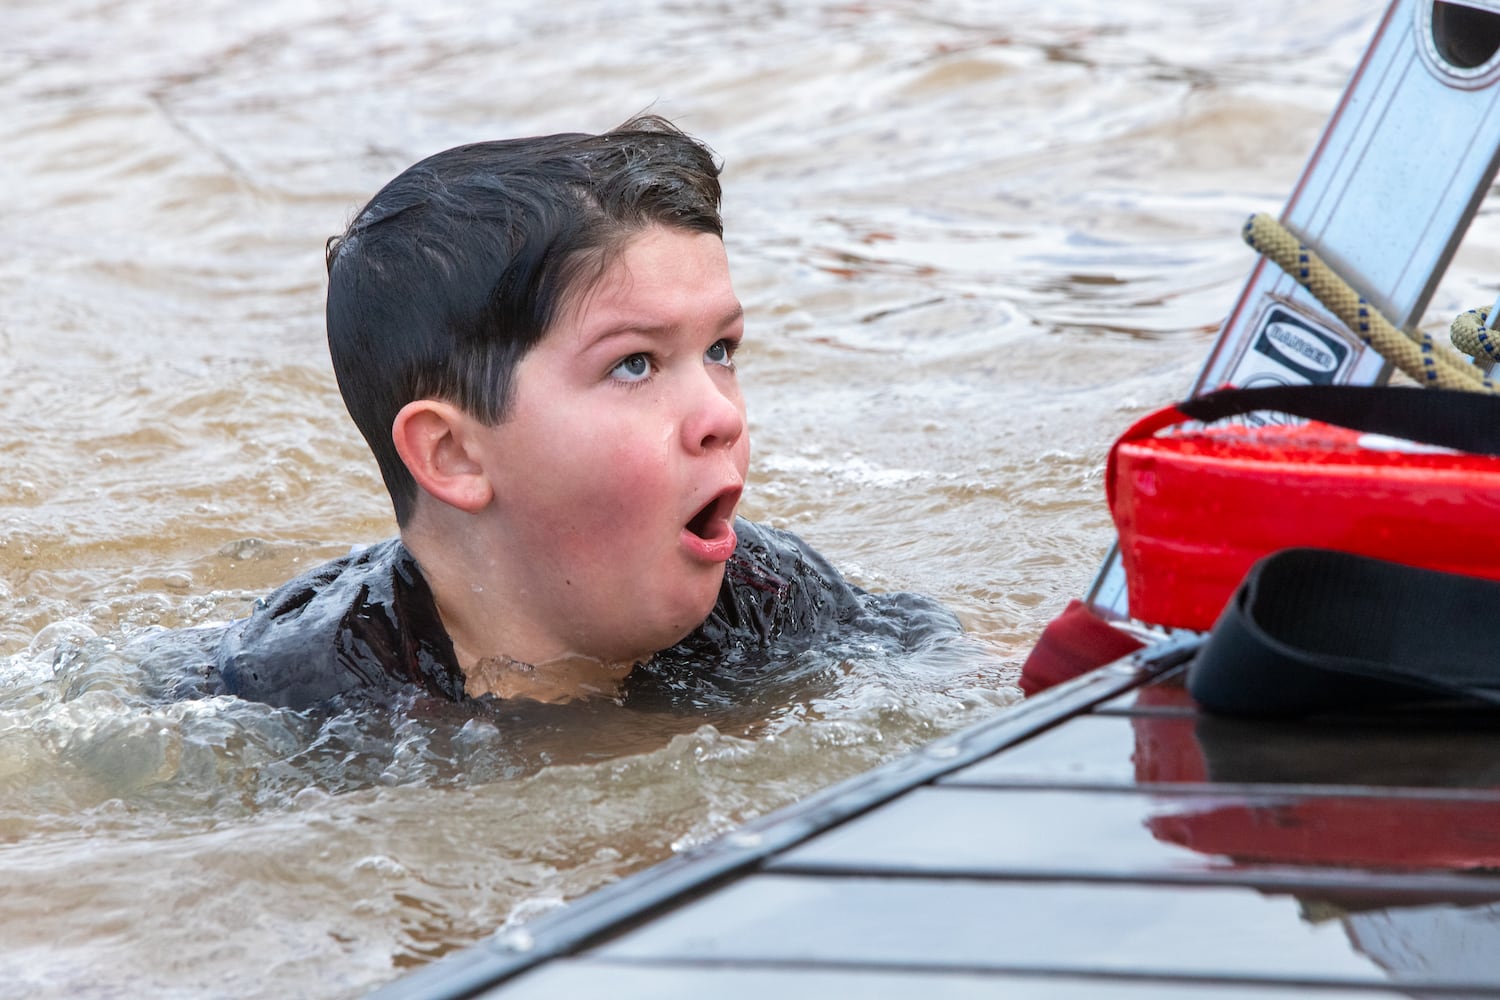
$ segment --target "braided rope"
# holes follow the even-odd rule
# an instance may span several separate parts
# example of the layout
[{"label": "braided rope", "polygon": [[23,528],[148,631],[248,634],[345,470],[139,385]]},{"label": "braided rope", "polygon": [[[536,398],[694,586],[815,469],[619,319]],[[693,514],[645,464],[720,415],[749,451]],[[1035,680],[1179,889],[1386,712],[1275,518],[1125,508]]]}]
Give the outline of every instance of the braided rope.
[{"label": "braided rope", "polygon": [[1493,331],[1487,328],[1489,307],[1467,310],[1455,318],[1450,327],[1450,336],[1456,348],[1477,359],[1483,358],[1491,362],[1500,361],[1500,331]]},{"label": "braided rope", "polygon": [[1373,349],[1423,386],[1472,391],[1500,391],[1480,370],[1435,342],[1424,332],[1407,333],[1398,329],[1283,225],[1268,214],[1256,213],[1246,222],[1243,235],[1247,244],[1276,263]]}]

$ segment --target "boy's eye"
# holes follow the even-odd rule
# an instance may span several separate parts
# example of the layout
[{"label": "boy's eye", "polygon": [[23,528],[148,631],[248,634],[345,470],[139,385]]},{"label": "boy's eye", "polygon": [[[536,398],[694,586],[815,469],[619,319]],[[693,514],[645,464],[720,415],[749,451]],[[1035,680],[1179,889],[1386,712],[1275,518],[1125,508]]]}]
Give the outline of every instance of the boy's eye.
[{"label": "boy's eye", "polygon": [[635,382],[642,381],[651,375],[651,364],[648,356],[638,352],[623,359],[610,371],[610,376],[617,380],[627,382]]},{"label": "boy's eye", "polygon": [[715,342],[705,353],[704,358],[707,363],[725,366],[732,366],[736,345],[724,338]]}]

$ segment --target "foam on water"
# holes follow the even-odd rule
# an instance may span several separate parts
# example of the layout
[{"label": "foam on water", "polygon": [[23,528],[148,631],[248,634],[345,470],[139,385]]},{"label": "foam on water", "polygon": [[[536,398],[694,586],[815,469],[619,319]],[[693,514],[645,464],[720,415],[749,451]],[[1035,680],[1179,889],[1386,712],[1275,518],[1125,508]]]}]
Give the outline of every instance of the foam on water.
[{"label": "foam on water", "polygon": [[50,995],[144,989],[248,993],[352,988],[526,918],[632,870],[725,833],[735,825],[1006,704],[1011,694],[999,673],[975,672],[975,663],[860,661],[857,648],[810,667],[781,701],[723,705],[710,716],[632,711],[606,701],[570,706],[513,706],[480,718],[426,704],[320,718],[225,697],[164,703],[150,696],[151,670],[131,660],[129,644],[74,633],[60,646],[13,655],[2,664],[7,694],[0,712],[0,850],[8,877],[0,915],[9,931],[0,961],[5,980]]}]

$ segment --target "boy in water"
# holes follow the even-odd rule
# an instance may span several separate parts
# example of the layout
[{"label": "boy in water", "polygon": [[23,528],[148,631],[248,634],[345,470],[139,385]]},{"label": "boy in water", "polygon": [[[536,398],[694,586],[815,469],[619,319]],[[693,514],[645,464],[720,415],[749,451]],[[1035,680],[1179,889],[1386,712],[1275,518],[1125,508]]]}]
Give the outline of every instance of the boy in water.
[{"label": "boy in water", "polygon": [[296,709],[410,685],[442,698],[517,697],[551,700],[617,693],[635,668],[791,653],[852,629],[904,645],[958,629],[948,613],[911,594],[876,597],[853,587],[797,537],[736,518],[751,450],[734,358],[745,327],[723,247],[718,172],[709,150],[658,117],[641,117],[602,135],[570,134],[461,146],[416,163],[381,190],[328,248],[327,328],[333,365],[347,407],[376,457],[395,510],[400,537],[329,563],[281,588],[223,635],[216,652],[217,690]]}]

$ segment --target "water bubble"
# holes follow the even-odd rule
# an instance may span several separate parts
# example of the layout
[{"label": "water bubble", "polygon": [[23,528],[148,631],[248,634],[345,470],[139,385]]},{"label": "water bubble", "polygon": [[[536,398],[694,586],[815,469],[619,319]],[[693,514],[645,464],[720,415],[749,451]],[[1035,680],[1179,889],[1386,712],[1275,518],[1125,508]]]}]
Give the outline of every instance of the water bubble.
[{"label": "water bubble", "polygon": [[514,928],[497,932],[494,939],[497,945],[509,951],[519,953],[527,953],[534,949],[536,943],[534,938],[525,928]]},{"label": "water bubble", "polygon": [[467,753],[473,753],[483,749],[497,745],[500,741],[501,735],[499,728],[491,721],[479,719],[469,719],[451,739],[455,748]]},{"label": "water bubble", "polygon": [[111,692],[97,691],[80,696],[74,703],[71,717],[74,727],[63,748],[69,762],[103,789],[117,796],[130,794],[170,781],[177,775],[182,759],[183,742],[180,730],[160,725],[160,720],[128,714],[124,702]]},{"label": "water bubble", "polygon": [[355,871],[362,874],[369,873],[383,878],[396,879],[405,878],[408,874],[407,868],[402,864],[394,859],[384,855],[372,855],[364,858],[357,862],[354,867]]},{"label": "water bubble", "polygon": [[39,631],[28,646],[28,656],[35,657],[43,651],[53,649],[62,645],[80,644],[90,639],[97,638],[97,633],[88,625],[75,619],[66,619],[61,621],[50,623]]},{"label": "water bubble", "polygon": [[262,539],[251,537],[227,543],[218,550],[218,555],[237,561],[267,559],[274,558],[277,554],[277,547]]}]

